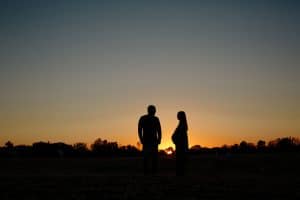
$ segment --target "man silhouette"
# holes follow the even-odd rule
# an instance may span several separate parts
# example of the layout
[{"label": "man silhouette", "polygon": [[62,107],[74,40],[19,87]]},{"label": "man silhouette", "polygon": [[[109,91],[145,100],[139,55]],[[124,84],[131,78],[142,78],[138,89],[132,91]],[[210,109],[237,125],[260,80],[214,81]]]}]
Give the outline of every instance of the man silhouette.
[{"label": "man silhouette", "polygon": [[158,145],[160,144],[161,140],[161,127],[160,123],[159,118],[155,116],[156,110],[155,106],[153,105],[149,105],[147,111],[148,109],[148,114],[143,116],[139,119],[138,126],[138,133],[140,141],[143,146],[144,166],[144,174],[149,174],[150,162],[152,166],[152,173],[156,173],[157,172],[158,152]]}]

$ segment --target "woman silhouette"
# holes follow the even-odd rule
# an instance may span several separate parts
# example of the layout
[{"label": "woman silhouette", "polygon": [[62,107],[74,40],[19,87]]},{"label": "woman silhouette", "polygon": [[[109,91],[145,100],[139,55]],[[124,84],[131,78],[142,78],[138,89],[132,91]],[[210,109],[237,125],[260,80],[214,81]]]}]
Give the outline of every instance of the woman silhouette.
[{"label": "woman silhouette", "polygon": [[186,115],[184,111],[179,111],[177,114],[177,118],[179,121],[179,123],[172,136],[172,140],[175,145],[176,149],[176,175],[184,175],[185,167],[187,158],[188,146],[188,138],[187,134],[188,128],[187,122]]}]

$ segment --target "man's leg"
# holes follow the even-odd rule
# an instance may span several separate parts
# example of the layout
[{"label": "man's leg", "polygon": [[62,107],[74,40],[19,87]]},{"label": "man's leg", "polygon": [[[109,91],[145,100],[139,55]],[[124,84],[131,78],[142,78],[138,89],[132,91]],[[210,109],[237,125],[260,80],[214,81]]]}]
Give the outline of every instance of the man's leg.
[{"label": "man's leg", "polygon": [[158,169],[158,148],[156,145],[153,149],[152,156],[152,172],[153,174],[157,173]]},{"label": "man's leg", "polygon": [[149,173],[149,167],[150,163],[149,163],[151,158],[151,154],[149,154],[149,147],[145,147],[144,145],[143,152],[143,161],[144,173],[145,175]]}]

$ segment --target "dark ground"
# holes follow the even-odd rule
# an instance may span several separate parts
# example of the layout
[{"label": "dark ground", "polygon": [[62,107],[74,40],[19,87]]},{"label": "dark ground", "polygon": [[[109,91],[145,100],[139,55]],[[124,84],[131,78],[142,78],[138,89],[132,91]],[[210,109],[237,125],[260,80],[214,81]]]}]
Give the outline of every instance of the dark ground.
[{"label": "dark ground", "polygon": [[0,158],[0,200],[13,199],[185,199],[280,199],[300,199],[300,154],[287,154],[241,155],[232,155],[228,157],[217,158],[213,155],[206,155],[190,157],[187,175],[183,177],[175,177],[175,163],[173,159],[165,158],[160,161],[160,172],[154,176],[142,176],[142,158],[97,158],[33,159],[24,159],[16,158],[6,159]]}]

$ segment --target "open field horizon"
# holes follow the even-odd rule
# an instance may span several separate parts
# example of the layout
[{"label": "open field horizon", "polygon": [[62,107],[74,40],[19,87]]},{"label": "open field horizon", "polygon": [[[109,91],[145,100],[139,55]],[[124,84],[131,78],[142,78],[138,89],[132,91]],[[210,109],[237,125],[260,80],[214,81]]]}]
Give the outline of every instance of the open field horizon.
[{"label": "open field horizon", "polygon": [[[251,200],[255,199],[288,200],[300,199],[300,78],[300,0],[294,0],[153,0],[149,1],[133,0],[53,0],[49,1],[33,0],[0,0],[0,200],[54,200],[118,199],[135,200],[150,199],[169,200],[221,200]],[[149,176],[148,171],[155,171],[158,154],[159,158],[159,173]]]}]

